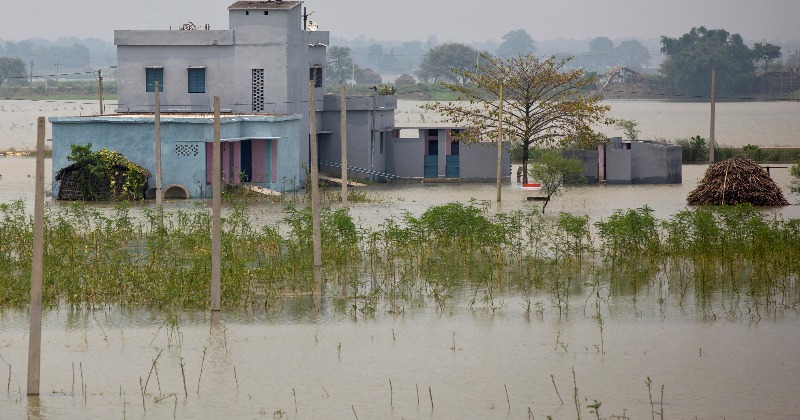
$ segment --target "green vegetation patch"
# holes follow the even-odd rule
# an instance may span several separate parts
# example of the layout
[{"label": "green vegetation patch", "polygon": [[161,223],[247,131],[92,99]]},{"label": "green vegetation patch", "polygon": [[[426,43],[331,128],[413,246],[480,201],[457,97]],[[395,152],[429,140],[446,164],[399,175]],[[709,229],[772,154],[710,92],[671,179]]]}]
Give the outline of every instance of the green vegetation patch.
[{"label": "green vegetation patch", "polygon": [[58,171],[55,178],[60,184],[58,199],[63,200],[85,200],[89,201],[102,200],[142,200],[145,196],[150,175],[149,171],[129,161],[119,153],[104,148],[95,152],[91,152],[91,143],[84,146],[71,144],[71,153],[67,158],[72,164]]}]

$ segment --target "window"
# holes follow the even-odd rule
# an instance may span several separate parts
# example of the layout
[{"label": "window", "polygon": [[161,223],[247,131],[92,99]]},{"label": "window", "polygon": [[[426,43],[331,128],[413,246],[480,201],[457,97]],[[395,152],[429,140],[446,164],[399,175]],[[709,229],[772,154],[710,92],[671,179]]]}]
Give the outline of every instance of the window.
[{"label": "window", "polygon": [[451,143],[451,155],[459,155],[459,141],[457,140],[453,140]]},{"label": "window", "polygon": [[253,112],[263,112],[265,107],[264,90],[265,82],[264,69],[252,69],[252,108]]},{"label": "window", "polygon": [[159,67],[155,67],[151,68],[146,68],[146,92],[155,92],[155,82],[158,81],[159,85],[159,92],[163,92],[164,90],[163,68]]},{"label": "window", "polygon": [[205,68],[188,68],[188,93],[205,93],[205,81],[206,75]]},{"label": "window", "polygon": [[315,81],[315,87],[322,87],[322,68],[320,67],[311,67],[310,70],[310,79],[308,80],[312,80]]}]

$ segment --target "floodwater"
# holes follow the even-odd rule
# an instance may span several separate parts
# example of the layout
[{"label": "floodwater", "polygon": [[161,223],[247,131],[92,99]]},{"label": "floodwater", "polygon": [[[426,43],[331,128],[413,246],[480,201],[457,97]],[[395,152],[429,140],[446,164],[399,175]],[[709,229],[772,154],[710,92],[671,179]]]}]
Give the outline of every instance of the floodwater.
[{"label": "floodwater", "polygon": [[[773,101],[769,102],[717,102],[716,109],[715,140],[721,146],[741,147],[748,144],[757,145],[761,147],[782,146],[800,147],[800,101]],[[608,117],[637,121],[640,132],[638,139],[672,141],[676,139],[687,139],[697,135],[707,139],[710,137],[710,104],[699,102],[682,102],[639,100],[608,100],[603,103],[611,106]],[[396,116],[396,125],[414,125],[436,121],[436,116],[418,108],[422,101],[398,101],[398,109]],[[624,136],[624,132],[619,128],[602,126],[597,129],[609,137]]]},{"label": "floodwater", "polygon": [[[383,184],[362,189],[372,201],[353,205],[351,211],[355,219],[369,226],[377,225],[390,217],[401,217],[405,211],[417,216],[433,205],[474,200],[492,202],[491,210],[506,212],[517,210],[528,211],[534,204],[525,200],[532,193],[518,189],[519,185],[512,179],[512,183],[503,185],[501,204],[496,204],[496,183],[480,183],[432,184],[410,183]],[[615,210],[638,208],[646,205],[653,209],[655,217],[668,218],[686,208],[686,198],[704,176],[707,165],[683,165],[683,184],[663,185],[586,185],[565,189],[562,195],[553,199],[546,209],[548,213],[568,212],[574,214],[588,214],[593,221],[610,216]],[[0,204],[23,198],[32,215],[35,181],[35,159],[26,157],[0,157]],[[779,164],[770,170],[771,175],[790,203],[800,203],[800,197],[790,193],[789,164]],[[283,204],[255,204],[255,216],[260,218],[266,223],[274,223],[282,218]],[[766,209],[762,211],[786,218],[800,218],[800,205],[791,205],[786,207]],[[195,208],[195,202],[179,200],[165,203],[165,210],[188,209]],[[47,191],[52,183],[51,160],[45,159],[45,187]],[[51,205],[61,205],[57,202],[51,201]],[[97,207],[114,207],[107,204]]]},{"label": "floodwater", "polygon": [[[603,295],[599,314],[587,290],[571,297],[569,310],[562,315],[548,294],[531,296],[533,312],[525,317],[526,304],[516,291],[495,295],[495,309],[469,305],[470,289],[459,292],[442,308],[429,304],[407,303],[397,312],[379,303],[374,314],[362,312],[335,290],[325,290],[318,299],[308,295],[285,299],[279,308],[224,311],[216,324],[208,313],[112,307],[95,311],[48,309],[44,320],[41,398],[26,398],[28,315],[26,309],[0,309],[0,418],[302,418],[361,419],[384,418],[576,418],[575,387],[582,418],[594,418],[588,405],[600,402],[600,418],[649,418],[663,411],[665,418],[796,418],[800,409],[800,314],[795,307],[753,308],[712,294],[710,304],[700,304],[646,288],[636,295]],[[594,222],[616,210],[650,205],[657,217],[667,218],[685,207],[685,198],[703,175],[705,165],[686,165],[682,185],[585,186],[568,190],[552,202],[549,211],[589,215]],[[373,226],[407,211],[416,215],[435,204],[474,199],[494,201],[494,184],[396,184],[367,187],[368,194],[380,201],[352,204],[352,214],[362,225]],[[34,158],[0,158],[0,203],[24,197],[32,208]],[[514,183],[503,187],[503,203],[492,210],[527,210],[532,205]],[[283,215],[279,204],[263,204],[253,210],[264,223],[276,223]],[[800,205],[763,210],[785,218],[800,218]],[[792,203],[800,200],[787,192],[788,171],[773,169],[772,174]],[[195,204],[172,201],[166,209],[188,209]]]},{"label": "floodwater", "polygon": [[499,310],[469,309],[459,297],[439,312],[432,307],[407,307],[398,315],[381,310],[367,317],[328,297],[316,304],[308,297],[290,299],[274,313],[224,312],[216,327],[207,313],[170,313],[140,309],[118,309],[89,311],[49,310],[44,321],[41,398],[25,398],[27,311],[3,310],[0,316],[0,381],[0,409],[4,418],[217,418],[329,418],[333,419],[422,418],[531,418],[576,418],[575,386],[583,418],[593,418],[587,405],[599,401],[601,418],[626,415],[632,419],[650,418],[663,410],[664,418],[795,418],[800,408],[796,393],[800,386],[800,320],[795,310],[784,310],[764,319],[726,319],[724,314],[703,312],[690,305],[680,308],[673,302],[658,304],[656,297],[641,293],[636,299],[615,296],[602,310],[603,330],[592,316],[595,310],[582,308],[584,296],[574,297],[570,316],[560,317],[546,297],[533,297],[542,310],[526,320],[521,299],[498,296]]},{"label": "floodwater", "polygon": [[[599,401],[599,418],[660,418],[693,418],[714,419],[797,418],[800,408],[800,314],[797,307],[751,307],[713,293],[705,304],[646,288],[634,295],[602,293],[600,306],[584,289],[571,297],[569,310],[561,314],[548,294],[531,295],[532,314],[517,291],[497,292],[492,310],[483,305],[469,306],[472,290],[459,291],[441,308],[433,304],[405,303],[398,312],[378,303],[375,313],[363,312],[337,290],[323,290],[320,296],[287,297],[277,308],[223,311],[220,320],[212,320],[210,313],[115,307],[96,310],[47,309],[43,326],[41,397],[26,398],[28,315],[27,308],[0,309],[0,418],[328,418],[332,419],[577,418],[576,399],[582,418],[596,418],[589,405]],[[514,182],[503,187],[503,203],[495,204],[495,184],[386,184],[364,189],[375,201],[352,204],[351,215],[365,227],[408,212],[418,216],[431,205],[474,199],[488,201],[492,211],[528,210],[534,205]],[[585,186],[568,189],[548,206],[548,213],[588,214],[593,222],[610,215],[614,210],[650,206],[656,217],[668,218],[686,207],[685,198],[703,176],[706,165],[684,165],[682,185]],[[0,157],[0,204],[23,198],[32,214],[35,159]],[[281,204],[257,204],[252,211],[263,223],[277,223],[283,216]],[[800,202],[800,196],[790,194],[788,169],[772,169],[771,174],[792,204]],[[800,205],[762,210],[782,218],[800,218]],[[194,202],[167,202],[166,210],[197,208]],[[777,144],[787,145],[800,130],[796,127]],[[50,185],[50,160],[46,168],[46,185]]]},{"label": "floodwater", "polygon": [[[800,146],[800,101],[781,101],[755,102],[721,102],[716,104],[716,124],[715,135],[718,145],[737,147],[752,144],[763,147],[778,146]],[[686,139],[698,135],[708,139],[710,130],[710,107],[709,103],[636,100],[610,100],[604,102],[611,106],[610,117],[637,121],[640,131],[639,139],[664,140]],[[36,141],[36,117],[95,115],[100,110],[97,101],[46,101],[0,100],[0,151],[13,148],[19,150],[34,149]],[[419,109],[420,101],[399,100],[395,121],[398,126],[425,124],[437,121],[437,116]],[[609,136],[624,136],[623,131],[613,127],[597,127],[600,131]],[[116,101],[105,101],[106,113],[116,109]],[[47,122],[46,137],[51,138],[51,127]]]}]

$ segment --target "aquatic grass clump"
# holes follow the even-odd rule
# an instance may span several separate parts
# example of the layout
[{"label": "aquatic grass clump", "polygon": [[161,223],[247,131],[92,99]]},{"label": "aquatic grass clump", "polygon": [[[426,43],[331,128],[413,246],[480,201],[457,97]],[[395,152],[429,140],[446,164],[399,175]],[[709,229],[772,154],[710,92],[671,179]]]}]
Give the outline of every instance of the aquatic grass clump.
[{"label": "aquatic grass clump", "polygon": [[604,220],[597,221],[594,225],[597,229],[598,235],[602,242],[604,254],[613,263],[623,260],[634,260],[643,258],[651,259],[659,255],[661,243],[657,222],[653,215],[653,210],[645,205],[644,207],[622,211],[617,209],[611,216]]},{"label": "aquatic grass clump", "polygon": [[[383,302],[393,314],[406,303],[416,306],[434,303],[438,309],[455,300],[494,311],[503,307],[501,295],[520,294],[530,305],[532,296],[539,295],[561,312],[568,309],[574,296],[594,296],[596,305],[608,302],[611,296],[636,298],[642,290],[655,291],[660,301],[673,293],[681,306],[692,299],[705,308],[713,295],[727,300],[726,313],[735,317],[751,310],[796,308],[800,300],[796,277],[800,271],[800,221],[774,218],[748,206],[687,209],[668,219],[657,220],[648,207],[618,212],[593,224],[586,215],[560,214],[557,219],[546,219],[537,213],[489,213],[487,202],[433,206],[418,216],[407,213],[368,230],[357,225],[345,209],[322,209],[323,275],[317,276],[312,266],[311,209],[286,206],[284,217],[275,224],[258,224],[242,202],[228,207],[222,226],[222,304],[229,308],[274,308],[286,296],[310,295],[321,290],[342,300],[335,307],[353,313],[374,313]],[[136,209],[125,203],[103,212],[82,204],[47,208],[45,224],[45,305],[93,306],[104,305],[143,305],[159,307],[205,308],[209,300],[211,215],[204,207],[162,214],[152,209]],[[0,205],[0,305],[19,306],[28,303],[33,224],[22,201]]]},{"label": "aquatic grass clump", "polygon": [[[349,214],[343,209],[332,209],[327,207],[321,209],[320,220],[323,261],[336,266],[340,266],[360,260],[361,256],[358,247],[360,243],[362,234]],[[294,205],[287,205],[285,209],[286,216],[283,221],[290,229],[288,237],[285,243],[288,248],[287,256],[295,261],[300,266],[306,267],[312,256],[312,227],[311,208],[307,207],[298,210]]]}]

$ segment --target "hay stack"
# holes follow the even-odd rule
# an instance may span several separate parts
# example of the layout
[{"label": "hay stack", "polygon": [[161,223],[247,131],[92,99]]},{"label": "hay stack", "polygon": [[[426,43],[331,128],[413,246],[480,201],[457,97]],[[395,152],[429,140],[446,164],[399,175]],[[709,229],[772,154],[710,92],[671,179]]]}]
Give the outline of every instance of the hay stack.
[{"label": "hay stack", "polygon": [[770,177],[765,169],[751,160],[739,158],[733,158],[711,165],[707,170],[704,177],[695,190],[688,195],[687,201],[688,205],[732,205],[749,203],[755,206],[782,206],[788,204],[780,188]]}]

